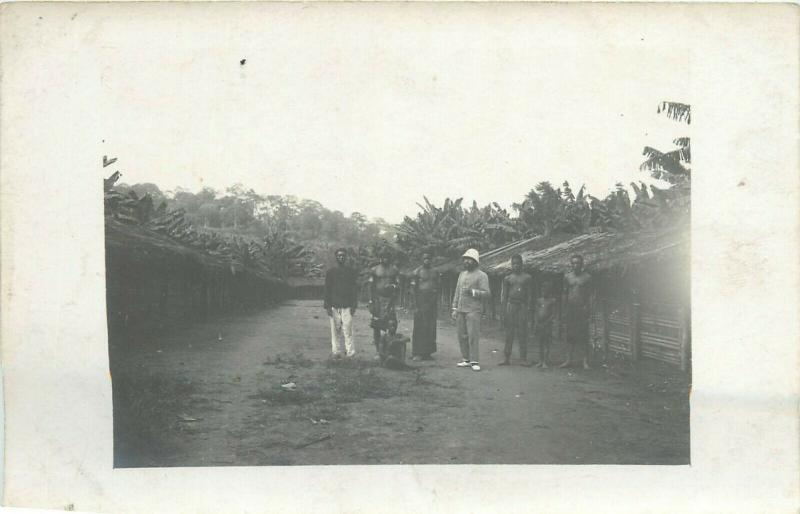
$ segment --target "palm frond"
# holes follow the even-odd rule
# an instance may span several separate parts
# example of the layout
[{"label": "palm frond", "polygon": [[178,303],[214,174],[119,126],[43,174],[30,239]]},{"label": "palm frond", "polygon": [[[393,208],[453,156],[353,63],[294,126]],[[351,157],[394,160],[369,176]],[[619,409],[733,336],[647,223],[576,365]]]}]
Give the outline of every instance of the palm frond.
[{"label": "palm frond", "polygon": [[677,102],[664,101],[658,106],[657,113],[665,112],[669,118],[679,121],[686,121],[687,125],[691,123],[691,109],[690,105]]}]

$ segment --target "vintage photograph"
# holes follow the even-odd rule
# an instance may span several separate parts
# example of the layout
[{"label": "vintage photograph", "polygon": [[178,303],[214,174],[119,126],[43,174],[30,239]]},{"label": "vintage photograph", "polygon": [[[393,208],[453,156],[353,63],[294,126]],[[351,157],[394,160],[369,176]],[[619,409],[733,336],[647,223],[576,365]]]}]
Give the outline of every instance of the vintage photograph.
[{"label": "vintage photograph", "polygon": [[[117,468],[385,464],[690,464],[690,401],[692,357],[690,277],[691,135],[690,73],[687,60],[664,43],[652,44],[633,29],[605,46],[546,27],[540,30],[509,15],[471,31],[455,30],[463,21],[450,10],[425,9],[392,26],[350,24],[334,10],[310,40],[300,28],[315,7],[297,5],[278,10],[235,43],[210,30],[202,43],[184,42],[169,24],[147,23],[139,39],[110,36],[104,50],[127,58],[103,61],[104,109],[116,115],[97,142],[97,182],[103,179],[108,346],[113,394],[113,466]],[[175,36],[172,52],[162,53],[152,41]]]}]

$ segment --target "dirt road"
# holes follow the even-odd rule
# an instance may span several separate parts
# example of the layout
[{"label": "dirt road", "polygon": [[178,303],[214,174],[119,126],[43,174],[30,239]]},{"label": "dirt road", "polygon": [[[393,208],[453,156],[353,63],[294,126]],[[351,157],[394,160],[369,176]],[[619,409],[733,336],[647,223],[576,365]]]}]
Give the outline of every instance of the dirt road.
[{"label": "dirt road", "polygon": [[[292,301],[269,311],[206,322],[165,336],[112,339],[116,467],[163,466],[359,464],[499,464],[686,464],[689,460],[689,385],[686,376],[668,366],[646,362],[636,366],[620,363],[585,371],[496,366],[503,354],[497,327],[488,326],[481,347],[483,372],[454,367],[459,358],[453,325],[447,320],[439,320],[436,360],[414,364],[417,369],[403,372],[376,367],[366,311],[357,312],[355,327],[359,354],[354,362],[330,362],[329,320],[316,301]],[[411,322],[401,319],[400,332],[410,333]],[[297,384],[293,391],[280,387],[289,382]]]}]

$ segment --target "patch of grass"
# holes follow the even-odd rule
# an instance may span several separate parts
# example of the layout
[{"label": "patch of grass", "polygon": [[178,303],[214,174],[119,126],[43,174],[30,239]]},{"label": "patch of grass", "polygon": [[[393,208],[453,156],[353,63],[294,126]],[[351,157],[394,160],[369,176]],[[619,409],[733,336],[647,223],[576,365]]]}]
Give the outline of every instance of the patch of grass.
[{"label": "patch of grass", "polygon": [[123,467],[147,464],[173,444],[172,438],[182,428],[178,418],[179,413],[191,413],[196,403],[197,386],[193,383],[159,375],[143,375],[121,372],[116,372],[112,379],[113,397],[114,453],[115,466]]},{"label": "patch of grass", "polygon": [[329,369],[338,369],[361,370],[373,368],[378,368],[377,363],[373,361],[367,361],[355,359],[350,359],[345,358],[341,359],[330,359],[325,362],[325,366]]},{"label": "patch of grass", "polygon": [[334,372],[329,372],[326,382],[326,388],[331,394],[334,401],[344,403],[357,402],[367,398],[387,398],[403,394],[399,387],[393,389],[387,380],[372,368],[359,368],[353,371],[338,370]]},{"label": "patch of grass", "polygon": [[314,365],[314,361],[307,357],[301,351],[295,351],[290,353],[280,353],[267,359],[264,363],[264,365],[278,365],[282,364],[305,368],[309,368]]},{"label": "patch of grass", "polygon": [[322,395],[317,391],[312,388],[298,388],[294,390],[288,390],[278,387],[274,388],[262,389],[257,393],[248,397],[252,399],[266,400],[267,404],[284,406],[289,405],[302,405],[312,403],[322,399]]},{"label": "patch of grass", "polygon": [[426,378],[425,372],[420,369],[414,369],[414,380],[410,385],[417,386],[426,386],[437,387],[447,389],[455,389],[456,387],[452,385],[446,385],[435,382]]}]

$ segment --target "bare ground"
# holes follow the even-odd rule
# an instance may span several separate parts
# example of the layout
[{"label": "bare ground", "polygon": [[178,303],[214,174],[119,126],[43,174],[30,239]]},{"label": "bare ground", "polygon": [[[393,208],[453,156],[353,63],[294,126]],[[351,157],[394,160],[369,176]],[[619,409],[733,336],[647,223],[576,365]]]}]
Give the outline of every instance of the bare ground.
[{"label": "bare ground", "polygon": [[[689,464],[689,381],[686,375],[668,365],[646,361],[635,366],[618,360],[588,371],[495,366],[503,357],[499,327],[487,322],[481,346],[483,372],[454,367],[459,357],[453,324],[440,319],[436,360],[417,363],[412,371],[392,371],[375,366],[366,312],[357,312],[355,329],[359,351],[356,361],[330,362],[329,324],[318,301],[293,301],[268,311],[210,321],[164,335],[112,338],[115,467],[254,465],[383,464]],[[400,330],[409,333],[412,323],[403,319]],[[280,387],[291,381],[297,385],[292,391]],[[554,359],[560,357],[561,344],[555,344]],[[537,356],[534,344],[528,352]]]}]

